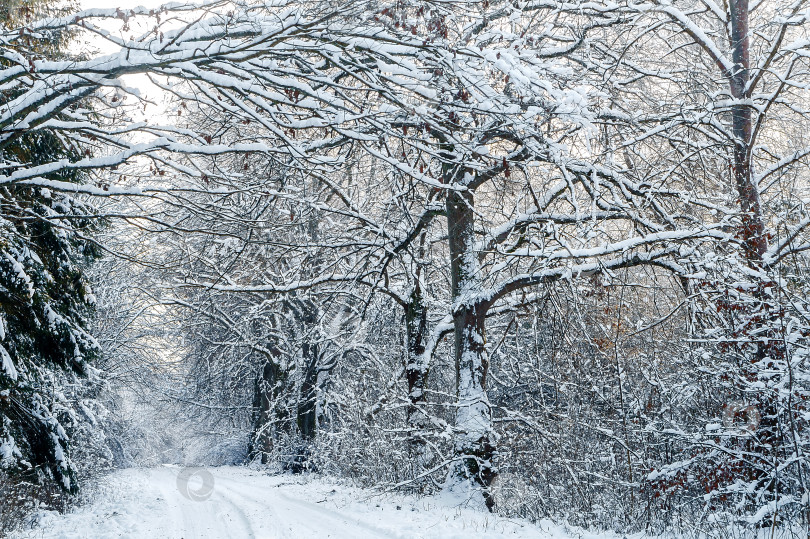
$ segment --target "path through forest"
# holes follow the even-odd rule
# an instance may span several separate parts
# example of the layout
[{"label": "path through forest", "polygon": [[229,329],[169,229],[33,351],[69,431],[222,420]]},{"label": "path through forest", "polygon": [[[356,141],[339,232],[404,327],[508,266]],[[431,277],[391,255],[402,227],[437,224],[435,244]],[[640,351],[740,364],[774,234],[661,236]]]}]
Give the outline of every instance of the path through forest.
[{"label": "path through forest", "polygon": [[228,538],[449,538],[517,538],[567,539],[571,537],[598,537],[578,532],[573,535],[552,524],[534,525],[525,521],[506,519],[476,510],[455,506],[447,500],[377,493],[301,476],[269,475],[264,472],[240,467],[222,467],[197,469],[165,466],[156,468],[130,469],[113,473],[103,481],[93,502],[67,515],[43,512],[36,526],[14,536],[18,538],[111,538],[116,537],[177,539]]}]

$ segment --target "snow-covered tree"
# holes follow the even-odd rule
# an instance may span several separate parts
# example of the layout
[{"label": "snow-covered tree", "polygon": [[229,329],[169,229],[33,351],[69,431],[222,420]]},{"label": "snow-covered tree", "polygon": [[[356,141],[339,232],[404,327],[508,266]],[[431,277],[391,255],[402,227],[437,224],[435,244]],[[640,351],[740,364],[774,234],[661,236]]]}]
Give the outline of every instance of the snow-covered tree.
[{"label": "snow-covered tree", "polygon": [[[193,405],[215,433],[252,431],[254,452],[272,454],[287,440],[337,456],[355,475],[364,464],[391,483],[430,481],[493,508],[501,469],[504,490],[542,492],[586,486],[588,514],[610,517],[594,498],[598,489],[623,508],[622,526],[637,523],[636,496],[669,503],[677,490],[712,509],[736,500],[755,522],[803,504],[805,464],[802,426],[806,355],[805,197],[807,57],[807,2],[684,1],[530,1],[299,2],[249,3],[215,0],[156,9],[103,9],[29,22],[0,34],[0,91],[8,98],[0,112],[1,186],[16,197],[8,237],[35,241],[30,228],[38,222],[77,252],[90,245],[83,235],[93,213],[67,201],[70,192],[125,201],[96,212],[139,226],[152,279],[143,296],[182,320],[184,391],[166,387],[165,396]],[[53,32],[90,32],[117,52],[67,61],[38,54],[30,46]],[[124,83],[128,74],[144,74],[173,100],[166,115],[143,118],[149,100]],[[526,447],[549,434],[562,448],[544,463]],[[77,304],[52,309],[69,321],[83,316],[83,293],[63,290]],[[554,482],[521,481],[514,462],[548,471]],[[43,251],[36,258],[12,257],[28,276],[37,264],[60,276]],[[8,152],[26,141],[57,144],[61,152]],[[572,461],[575,450],[591,451],[601,459],[593,466]],[[757,412],[755,432],[739,433],[739,418]],[[408,471],[383,469],[390,450]],[[559,339],[572,348],[559,364]],[[66,338],[86,334],[78,321]]]},{"label": "snow-covered tree", "polygon": [[[43,188],[3,183],[0,211],[2,242],[0,281],[0,357],[2,361],[0,381],[0,466],[5,473],[23,474],[35,480],[49,478],[72,493],[77,487],[74,467],[70,459],[69,443],[72,431],[85,418],[75,415],[72,385],[79,386],[76,376],[86,375],[90,364],[98,353],[97,343],[86,331],[95,301],[85,273],[86,265],[99,255],[91,236],[97,225],[92,207],[77,197]],[[77,159],[81,150],[51,129],[32,131],[19,129],[5,135],[0,143],[0,159],[4,176],[32,167],[46,167],[56,159]],[[42,35],[22,37],[8,53],[56,55],[64,46],[64,33],[57,30]],[[48,12],[55,13],[58,6],[47,2],[23,2],[6,6],[2,23],[7,30],[23,21],[31,22]],[[81,170],[54,170],[43,173],[49,181],[78,185],[85,181]],[[25,94],[23,89],[6,86],[0,89],[0,94],[7,104]],[[10,68],[7,53],[0,64],[5,69]],[[59,121],[64,118],[56,113],[52,119]]]},{"label": "snow-covered tree", "polygon": [[686,1],[637,2],[617,9],[632,21],[627,33],[593,44],[604,56],[602,71],[608,84],[604,101],[607,137],[629,174],[658,184],[685,188],[694,204],[693,216],[708,224],[722,224],[731,235],[726,242],[712,243],[688,264],[694,273],[684,282],[686,292],[699,299],[692,312],[692,337],[703,344],[695,347],[695,396],[676,430],[689,437],[688,448],[652,475],[663,492],[685,492],[714,510],[732,503],[745,508],[747,522],[758,523],[801,507],[807,463],[799,419],[807,389],[802,383],[806,362],[806,313],[801,298],[805,286],[800,268],[805,264],[807,139],[801,131],[808,120],[805,106],[808,83],[806,29],[809,6],[808,2]]}]

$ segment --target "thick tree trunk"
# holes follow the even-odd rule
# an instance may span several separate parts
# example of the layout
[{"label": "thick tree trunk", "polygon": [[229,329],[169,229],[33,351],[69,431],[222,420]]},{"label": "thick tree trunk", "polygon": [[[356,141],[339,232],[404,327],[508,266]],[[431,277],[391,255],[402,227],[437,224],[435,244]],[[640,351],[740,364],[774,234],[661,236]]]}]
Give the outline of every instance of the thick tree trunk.
[{"label": "thick tree trunk", "polygon": [[457,383],[457,406],[455,424],[457,430],[454,450],[457,462],[451,470],[447,485],[452,489],[464,485],[481,489],[487,507],[492,509],[494,502],[490,487],[497,474],[493,461],[495,450],[495,436],[492,426],[492,414],[486,391],[488,360],[485,344],[485,321],[486,307],[478,295],[482,288],[480,269],[475,248],[473,196],[470,191],[460,193],[450,190],[446,203],[452,282],[452,293],[454,312],[454,342]]},{"label": "thick tree trunk", "polygon": [[304,343],[302,350],[303,359],[302,363],[303,368],[300,391],[296,413],[296,421],[300,442],[294,449],[294,453],[286,465],[288,469],[294,473],[300,473],[314,470],[311,458],[313,449],[312,444],[316,437],[317,429],[317,387],[320,362],[319,349],[317,344]]},{"label": "thick tree trunk", "polygon": [[303,346],[303,362],[304,368],[300,398],[297,411],[297,420],[300,436],[306,441],[311,441],[315,438],[317,426],[317,410],[316,401],[317,395],[318,361],[319,357],[317,345],[306,343]]},{"label": "thick tree trunk", "polygon": [[251,458],[260,458],[262,463],[266,463],[268,454],[272,453],[275,438],[279,432],[289,433],[292,427],[288,411],[285,406],[279,406],[279,400],[287,384],[288,374],[276,361],[267,360],[258,375],[255,386],[254,399],[254,429],[249,450]]}]

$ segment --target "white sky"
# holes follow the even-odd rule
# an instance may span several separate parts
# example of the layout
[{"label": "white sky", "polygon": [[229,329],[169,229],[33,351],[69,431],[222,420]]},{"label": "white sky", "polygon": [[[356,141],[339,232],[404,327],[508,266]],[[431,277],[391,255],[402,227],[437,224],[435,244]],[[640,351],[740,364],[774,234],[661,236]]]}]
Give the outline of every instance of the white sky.
[{"label": "white sky", "polygon": [[113,8],[117,7],[130,9],[139,6],[150,7],[157,7],[172,0],[81,0],[80,4],[82,9],[101,8]]},{"label": "white sky", "polygon": [[[138,88],[142,95],[155,102],[157,106],[149,106],[147,112],[139,108],[139,115],[165,117],[165,109],[161,106],[162,98],[162,92],[150,83],[147,77],[143,75],[127,75],[121,79],[129,86]],[[81,9],[106,8],[115,8],[130,9],[140,6],[151,8],[165,4],[174,0],[80,0],[79,5]],[[97,50],[102,53],[113,52],[108,43],[101,39],[91,38],[83,43],[78,43],[78,47],[86,47]],[[114,24],[119,27],[122,23],[116,20]],[[108,30],[116,31],[116,29],[110,28]],[[139,117],[135,120],[143,119]]]}]

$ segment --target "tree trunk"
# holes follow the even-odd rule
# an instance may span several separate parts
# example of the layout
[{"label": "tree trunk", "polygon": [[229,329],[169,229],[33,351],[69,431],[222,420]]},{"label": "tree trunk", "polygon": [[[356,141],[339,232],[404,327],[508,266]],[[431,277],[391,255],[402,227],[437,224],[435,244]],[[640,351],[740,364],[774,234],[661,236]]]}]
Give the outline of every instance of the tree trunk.
[{"label": "tree trunk", "polygon": [[407,422],[410,428],[417,429],[421,427],[418,409],[426,400],[425,392],[428,373],[428,366],[424,364],[425,345],[424,341],[427,319],[427,313],[423,304],[420,286],[417,281],[410,296],[405,312],[407,339],[406,378],[408,386],[408,393],[409,405],[407,409]]},{"label": "tree trunk", "polygon": [[318,372],[318,346],[306,342],[303,346],[303,359],[304,371],[302,381],[300,398],[297,410],[297,422],[301,438],[308,442],[314,440],[316,434],[317,422],[317,416],[316,395]]},{"label": "tree trunk", "polygon": [[424,486],[424,478],[420,478],[427,466],[428,459],[424,434],[425,429],[429,427],[427,412],[424,408],[426,401],[426,390],[429,366],[424,355],[426,349],[424,340],[427,322],[427,312],[423,303],[420,285],[417,274],[417,279],[405,309],[406,345],[405,375],[406,377],[409,403],[406,412],[406,424],[409,430],[407,443],[410,461],[416,486]]},{"label": "tree trunk", "polygon": [[288,410],[283,406],[279,406],[279,400],[287,384],[288,374],[276,361],[267,360],[258,375],[255,386],[254,399],[254,430],[251,440],[249,451],[251,458],[261,457],[261,463],[267,463],[267,455],[272,452],[275,438],[279,432],[290,432],[291,424]]},{"label": "tree trunk", "polygon": [[495,450],[495,436],[492,426],[492,414],[486,391],[488,360],[485,344],[485,323],[486,305],[477,297],[482,288],[480,269],[475,248],[473,196],[470,191],[461,192],[449,191],[446,206],[449,246],[451,259],[452,293],[454,313],[454,342],[457,388],[457,407],[455,420],[456,436],[454,449],[456,462],[450,472],[447,485],[452,489],[462,485],[480,488],[487,507],[491,510],[495,504],[489,488],[497,474],[493,461]]},{"label": "tree trunk", "polygon": [[761,266],[762,257],[767,249],[767,239],[761,211],[758,187],[753,183],[751,161],[752,129],[752,108],[747,102],[751,92],[748,86],[750,79],[748,0],[730,0],[732,55],[734,66],[729,81],[731,94],[736,101],[732,108],[732,124],[734,139],[734,160],[733,171],[735,184],[740,200],[742,212],[742,226],[741,235],[744,243],[745,257],[757,266]]},{"label": "tree trunk", "polygon": [[[732,124],[734,139],[734,159],[733,172],[735,185],[739,196],[742,215],[741,229],[739,235],[743,243],[743,253],[749,264],[754,270],[763,270],[763,257],[768,248],[768,239],[761,208],[758,186],[754,182],[752,166],[753,132],[752,108],[748,102],[753,90],[748,87],[750,80],[750,69],[749,10],[748,0],[729,0],[733,70],[729,78],[730,91],[736,102],[732,108]],[[746,313],[752,324],[747,334],[756,341],[756,351],[750,360],[744,359],[743,372],[748,383],[759,383],[759,372],[765,359],[783,359],[785,350],[782,341],[772,325],[773,305],[761,282],[756,282],[752,294],[753,304]],[[761,485],[769,489],[774,487],[770,471],[775,468],[774,453],[779,444],[778,409],[773,397],[760,389],[757,396],[757,406],[761,419],[755,433],[756,447],[747,448],[764,459],[755,465],[754,473]],[[744,393],[751,388],[743,388]],[[770,361],[766,368],[771,368]]]}]

